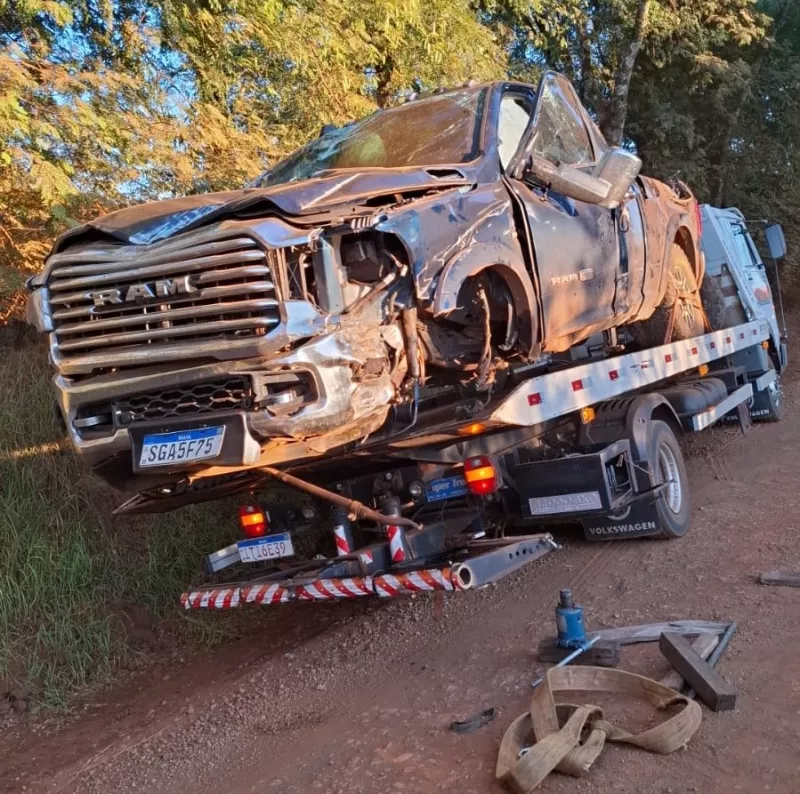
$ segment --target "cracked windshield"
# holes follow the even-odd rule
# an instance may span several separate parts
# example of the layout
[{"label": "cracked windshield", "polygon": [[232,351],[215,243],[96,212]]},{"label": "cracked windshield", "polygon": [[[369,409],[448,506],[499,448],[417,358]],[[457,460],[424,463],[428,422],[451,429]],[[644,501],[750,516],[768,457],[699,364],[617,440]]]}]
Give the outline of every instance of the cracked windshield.
[{"label": "cracked windshield", "polygon": [[395,168],[465,163],[475,159],[478,153],[480,125],[485,89],[449,93],[411,102],[397,108],[373,114],[360,121],[325,133],[261,176],[253,184],[256,188],[307,179],[330,170],[365,168]]}]

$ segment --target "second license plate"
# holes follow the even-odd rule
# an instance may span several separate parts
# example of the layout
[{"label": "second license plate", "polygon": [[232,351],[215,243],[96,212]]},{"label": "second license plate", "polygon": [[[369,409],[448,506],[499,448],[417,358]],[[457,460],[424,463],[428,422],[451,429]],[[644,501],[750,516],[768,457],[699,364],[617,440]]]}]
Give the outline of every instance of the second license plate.
[{"label": "second license plate", "polygon": [[294,551],[290,533],[282,533],[265,537],[246,540],[237,543],[241,562],[257,562],[285,557],[294,556]]},{"label": "second license plate", "polygon": [[429,482],[425,484],[426,497],[428,502],[434,502],[466,496],[469,492],[465,478],[459,475],[449,477],[435,480]]}]

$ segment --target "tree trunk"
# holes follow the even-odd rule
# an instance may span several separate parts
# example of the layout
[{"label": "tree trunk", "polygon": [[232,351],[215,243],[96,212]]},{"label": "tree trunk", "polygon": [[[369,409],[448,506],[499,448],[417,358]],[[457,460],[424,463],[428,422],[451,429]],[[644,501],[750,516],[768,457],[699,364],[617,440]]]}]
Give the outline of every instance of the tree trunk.
[{"label": "tree trunk", "polygon": [[578,28],[579,59],[580,65],[580,79],[578,89],[579,97],[585,106],[591,95],[590,86],[592,79],[592,43],[587,24],[583,22]]},{"label": "tree trunk", "polygon": [[380,66],[376,68],[376,78],[377,82],[376,93],[376,103],[381,110],[388,107],[392,99],[391,88],[391,81],[393,76],[394,64],[391,55],[387,55],[384,61]]},{"label": "tree trunk", "polygon": [[648,16],[651,0],[639,0],[633,35],[616,73],[611,108],[605,127],[604,132],[609,142],[613,145],[619,145],[622,140],[627,113],[629,91],[633,70],[647,27]]}]

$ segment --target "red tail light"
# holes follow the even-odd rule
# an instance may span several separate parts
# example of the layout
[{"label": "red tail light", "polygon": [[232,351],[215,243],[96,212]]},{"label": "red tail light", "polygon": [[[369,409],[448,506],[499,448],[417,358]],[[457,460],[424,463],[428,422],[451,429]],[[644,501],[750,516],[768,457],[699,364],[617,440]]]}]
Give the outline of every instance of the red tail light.
[{"label": "red tail light", "polygon": [[697,227],[698,240],[698,244],[702,237],[703,231],[703,224],[701,207],[699,202],[695,201],[695,211]]},{"label": "red tail light", "polygon": [[248,538],[253,538],[260,537],[266,534],[268,526],[267,516],[259,504],[252,504],[242,505],[239,509],[239,520],[241,529],[244,535]]},{"label": "red tail light", "polygon": [[468,489],[474,495],[484,496],[495,492],[498,488],[499,484],[497,472],[491,459],[486,456],[476,456],[466,460],[464,464],[464,474]]}]

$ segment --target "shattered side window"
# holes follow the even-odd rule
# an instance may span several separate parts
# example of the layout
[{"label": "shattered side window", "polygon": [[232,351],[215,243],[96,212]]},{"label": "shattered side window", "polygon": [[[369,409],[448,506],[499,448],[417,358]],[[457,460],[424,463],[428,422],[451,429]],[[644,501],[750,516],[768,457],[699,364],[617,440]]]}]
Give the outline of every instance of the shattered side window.
[{"label": "shattered side window", "polygon": [[505,93],[501,100],[497,132],[499,155],[502,167],[505,169],[513,156],[516,152],[529,123],[532,113],[532,109],[525,97],[512,93]]},{"label": "shattered side window", "polygon": [[554,75],[546,75],[543,81],[538,109],[534,127],[533,148],[534,153],[553,162],[571,165],[584,165],[594,162],[594,156],[589,136],[579,109],[574,103],[573,98]]},{"label": "shattered side window", "polygon": [[460,164],[474,160],[478,156],[481,122],[486,89],[473,89],[436,95],[411,102],[399,107],[377,112],[358,122],[334,129],[309,143],[257,179],[252,186],[261,187],[307,179],[331,170],[348,169],[417,167]]}]

